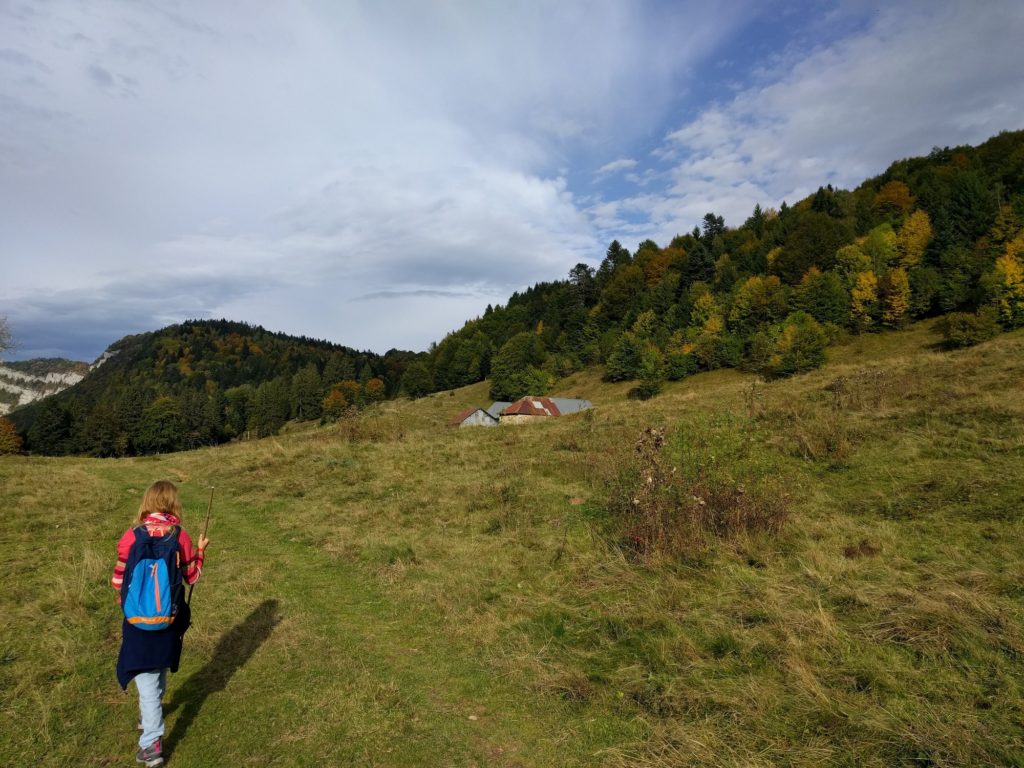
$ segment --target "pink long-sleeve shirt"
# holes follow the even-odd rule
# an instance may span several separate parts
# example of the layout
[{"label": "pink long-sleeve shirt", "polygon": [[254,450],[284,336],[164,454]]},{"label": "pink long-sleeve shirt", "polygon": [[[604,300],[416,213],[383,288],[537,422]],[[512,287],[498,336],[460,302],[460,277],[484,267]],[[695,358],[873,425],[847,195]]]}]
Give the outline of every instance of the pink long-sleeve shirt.
[{"label": "pink long-sleeve shirt", "polygon": [[[182,528],[179,533],[179,544],[183,565],[183,576],[186,584],[194,584],[200,576],[205,554],[196,549],[188,533]],[[123,582],[126,565],[131,547],[135,540],[134,528],[129,528],[121,538],[117,546],[118,559],[110,583],[119,593],[118,597],[120,601],[120,592]],[[174,514],[154,513],[147,516],[142,522],[151,536],[158,537],[166,535],[175,525],[180,526],[180,521]]]}]

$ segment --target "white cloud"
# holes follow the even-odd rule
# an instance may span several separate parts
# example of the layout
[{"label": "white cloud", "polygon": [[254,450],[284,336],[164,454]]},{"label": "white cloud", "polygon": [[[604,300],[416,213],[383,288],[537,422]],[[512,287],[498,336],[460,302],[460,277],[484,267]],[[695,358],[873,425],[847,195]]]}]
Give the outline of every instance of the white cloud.
[{"label": "white cloud", "polygon": [[891,5],[879,10],[865,30],[802,55],[790,50],[757,83],[726,102],[710,106],[672,132],[655,154],[671,166],[672,182],[666,192],[678,210],[662,218],[663,205],[652,211],[652,223],[664,237],[693,223],[708,210],[724,214],[729,225],[741,224],[755,204],[772,205],[801,198],[825,183],[850,186],[879,173],[895,159],[928,152],[932,146],[979,142],[1001,130],[1024,127],[1024,82],[1020,69],[1020,40],[1024,38],[1024,7],[1015,2],[994,2],[978,5],[966,3]]},{"label": "white cloud", "polygon": [[597,170],[595,175],[603,175],[616,173],[625,170],[629,170],[633,168],[637,165],[637,161],[630,158],[622,158],[610,162],[602,166]]},{"label": "white cloud", "polygon": [[635,184],[641,187],[645,187],[663,177],[664,174],[652,168],[649,168],[640,173],[628,173],[624,175],[625,180]]}]

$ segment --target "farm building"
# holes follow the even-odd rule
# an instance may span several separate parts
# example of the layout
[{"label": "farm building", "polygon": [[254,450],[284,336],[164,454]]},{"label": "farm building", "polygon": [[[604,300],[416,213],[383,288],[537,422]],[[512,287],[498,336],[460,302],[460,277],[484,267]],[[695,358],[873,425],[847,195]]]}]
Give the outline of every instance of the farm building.
[{"label": "farm building", "polygon": [[520,423],[527,422],[539,417],[555,417],[588,409],[591,405],[590,401],[559,398],[537,397],[527,396],[509,405],[500,412],[501,423]]},{"label": "farm building", "polygon": [[469,408],[461,412],[451,420],[450,425],[462,427],[471,426],[495,426],[501,423],[520,423],[534,418],[567,415],[590,409],[592,405],[591,401],[578,399],[538,397],[528,396],[514,402],[496,401],[486,410],[479,408]]},{"label": "farm building", "polygon": [[473,426],[498,426],[499,422],[497,416],[493,416],[489,413],[481,408],[468,408],[453,418],[450,423],[450,426],[466,427]]}]

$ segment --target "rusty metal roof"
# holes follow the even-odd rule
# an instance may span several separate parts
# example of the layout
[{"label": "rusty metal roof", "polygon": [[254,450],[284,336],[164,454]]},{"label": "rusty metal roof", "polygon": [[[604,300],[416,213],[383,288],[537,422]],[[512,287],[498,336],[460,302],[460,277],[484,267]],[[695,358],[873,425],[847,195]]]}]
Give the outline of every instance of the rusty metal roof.
[{"label": "rusty metal roof", "polygon": [[557,416],[561,415],[558,407],[551,398],[541,397],[526,396],[516,401],[500,412],[504,416],[517,415],[544,416]]},{"label": "rusty metal roof", "polygon": [[467,418],[478,410],[482,410],[476,407],[471,407],[461,412],[450,421],[450,426],[457,426],[463,422]]}]

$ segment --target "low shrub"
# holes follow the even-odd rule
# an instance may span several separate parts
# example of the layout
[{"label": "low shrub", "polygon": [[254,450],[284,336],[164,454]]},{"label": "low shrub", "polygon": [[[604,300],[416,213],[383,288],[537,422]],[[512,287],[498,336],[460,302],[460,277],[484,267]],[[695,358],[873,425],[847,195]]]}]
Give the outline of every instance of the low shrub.
[{"label": "low shrub", "polygon": [[642,380],[637,386],[630,389],[628,393],[628,398],[639,400],[647,400],[653,398],[661,392],[662,388],[662,381],[655,378]]},{"label": "low shrub", "polygon": [[666,363],[665,367],[666,377],[671,381],[678,381],[697,372],[699,368],[698,362],[696,358],[692,353],[678,351],[669,353],[666,357]]},{"label": "low shrub", "polygon": [[996,336],[1000,330],[998,312],[994,306],[984,306],[975,313],[954,312],[942,318],[938,325],[938,329],[942,335],[944,345],[948,348],[962,348],[972,346],[988,340]]}]

